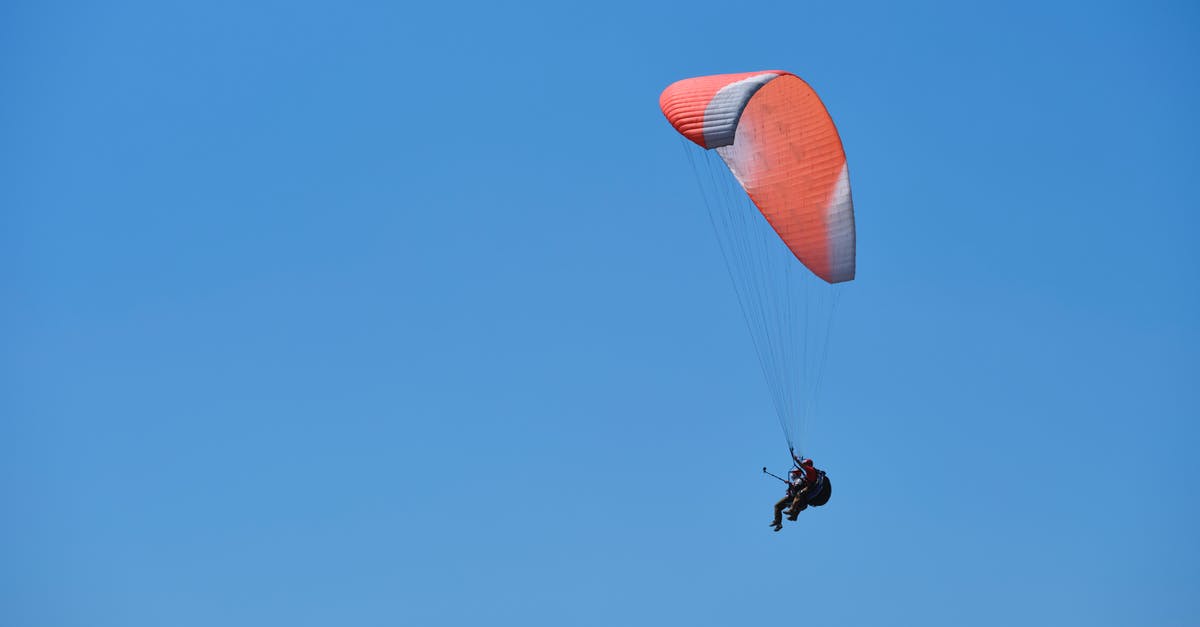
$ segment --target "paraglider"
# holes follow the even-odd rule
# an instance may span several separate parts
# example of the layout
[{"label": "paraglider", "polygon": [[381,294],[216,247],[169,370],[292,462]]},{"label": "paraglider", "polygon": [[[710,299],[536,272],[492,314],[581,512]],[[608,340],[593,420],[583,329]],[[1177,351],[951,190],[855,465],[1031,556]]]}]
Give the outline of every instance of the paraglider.
[{"label": "paraglider", "polygon": [[794,465],[786,481],[770,472],[764,467],[762,472],[782,481],[787,485],[785,496],[774,505],[774,517],[771,523],[774,531],[780,531],[782,527],[782,516],[787,515],[789,521],[796,521],[799,514],[809,506],[819,507],[827,503],[831,494],[831,484],[825,472],[816,468],[812,459],[797,457],[793,451],[792,456]]},{"label": "paraglider", "polygon": [[824,505],[830,494],[828,478],[802,455],[807,419],[814,416],[840,284],[853,280],[856,274],[855,225],[847,162],[840,136],[824,104],[806,82],[790,72],[772,70],[681,79],[664,89],[659,104],[668,121],[687,141],[704,149],[699,160],[687,151],[705,195],[705,202],[770,391],[773,404],[795,465],[788,482],[788,495],[776,505],[772,526],[778,531],[785,507],[791,519],[808,506]]}]

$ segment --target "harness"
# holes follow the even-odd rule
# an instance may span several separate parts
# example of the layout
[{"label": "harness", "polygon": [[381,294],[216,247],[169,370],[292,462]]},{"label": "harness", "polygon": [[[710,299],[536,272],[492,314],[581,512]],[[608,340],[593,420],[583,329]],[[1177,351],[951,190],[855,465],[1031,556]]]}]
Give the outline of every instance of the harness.
[{"label": "harness", "polygon": [[802,483],[798,485],[789,482],[788,495],[795,495],[803,487],[807,486],[806,498],[811,498],[820,494],[825,482],[826,473],[810,465],[804,465],[797,467],[805,473]]}]

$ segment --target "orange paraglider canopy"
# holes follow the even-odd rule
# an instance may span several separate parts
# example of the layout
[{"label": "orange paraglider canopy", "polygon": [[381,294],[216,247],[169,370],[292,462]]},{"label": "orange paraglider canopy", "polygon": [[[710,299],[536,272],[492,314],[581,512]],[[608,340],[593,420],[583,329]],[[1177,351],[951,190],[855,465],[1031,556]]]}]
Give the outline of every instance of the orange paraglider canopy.
[{"label": "orange paraglider canopy", "polygon": [[855,277],[855,236],[853,211],[846,160],[840,138],[830,115],[811,87],[793,74],[774,70],[770,71],[707,76],[682,80],[669,86],[659,99],[663,114],[680,133],[703,148],[716,150],[764,217],[795,256],[816,275],[831,284],[851,280]]}]

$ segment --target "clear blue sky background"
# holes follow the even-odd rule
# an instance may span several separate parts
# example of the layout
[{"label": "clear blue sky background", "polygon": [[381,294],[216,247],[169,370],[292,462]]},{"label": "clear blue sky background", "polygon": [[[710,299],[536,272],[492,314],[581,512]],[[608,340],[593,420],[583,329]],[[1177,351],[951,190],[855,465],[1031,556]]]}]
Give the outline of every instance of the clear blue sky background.
[{"label": "clear blue sky background", "polygon": [[[530,3],[9,2],[0,7],[0,355],[0,624],[21,626],[596,625],[1194,625],[1200,622],[1200,521],[1195,458],[1200,439],[1200,189],[1200,10],[1191,2],[842,3]],[[849,155],[859,228],[859,279],[844,291],[811,451],[838,486],[830,505],[773,535],[766,524],[779,490],[758,468],[787,464],[781,436],[692,174],[656,102],[662,87],[685,76],[769,68],[797,71],[820,92],[838,123]]]}]

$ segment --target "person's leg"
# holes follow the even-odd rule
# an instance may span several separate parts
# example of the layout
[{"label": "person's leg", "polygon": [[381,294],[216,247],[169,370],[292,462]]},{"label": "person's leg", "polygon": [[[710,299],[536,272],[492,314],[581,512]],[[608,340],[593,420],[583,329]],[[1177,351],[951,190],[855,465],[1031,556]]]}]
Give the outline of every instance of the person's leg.
[{"label": "person's leg", "polygon": [[795,496],[795,498],[790,501],[791,505],[788,514],[788,520],[795,521],[797,518],[800,512],[807,508],[807,493],[802,493]]},{"label": "person's leg", "polygon": [[786,496],[774,505],[774,518],[771,524],[777,528],[777,530],[782,527],[782,512],[793,500],[791,496]]}]

